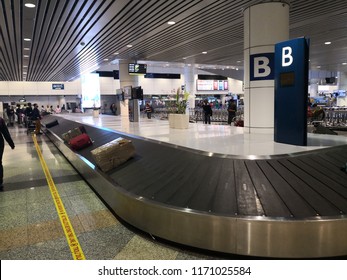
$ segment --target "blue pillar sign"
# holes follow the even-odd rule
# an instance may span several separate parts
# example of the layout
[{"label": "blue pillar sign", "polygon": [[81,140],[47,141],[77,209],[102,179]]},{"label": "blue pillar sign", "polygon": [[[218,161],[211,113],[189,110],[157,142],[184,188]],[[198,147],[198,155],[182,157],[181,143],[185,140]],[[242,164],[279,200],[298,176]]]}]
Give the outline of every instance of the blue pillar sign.
[{"label": "blue pillar sign", "polygon": [[274,141],[281,143],[305,146],[307,145],[307,109],[308,87],[308,70],[309,48],[309,40],[304,38],[299,38],[279,43],[275,45],[275,96],[274,137]]}]

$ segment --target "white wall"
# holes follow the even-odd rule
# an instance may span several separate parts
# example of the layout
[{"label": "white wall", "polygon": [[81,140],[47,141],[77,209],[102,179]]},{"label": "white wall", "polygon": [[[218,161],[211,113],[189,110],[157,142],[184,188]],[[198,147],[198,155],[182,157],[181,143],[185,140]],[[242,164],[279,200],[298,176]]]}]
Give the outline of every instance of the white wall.
[{"label": "white wall", "polygon": [[142,88],[144,92],[144,95],[166,95],[175,94],[177,90],[177,88],[181,88],[181,85],[185,84],[184,83],[184,82],[181,75],[181,79],[153,79],[149,78],[139,77],[139,84]]},{"label": "white wall", "polygon": [[[8,82],[0,81],[0,96],[60,96],[77,95],[81,94],[81,86],[80,79],[70,82]],[[143,89],[145,95],[164,95],[175,94],[178,87],[184,84],[184,78],[181,73],[181,79],[157,79],[145,78],[142,76],[139,77],[139,84]],[[100,77],[100,89],[101,95],[113,95],[116,93],[116,89],[120,88],[120,81],[109,77]],[[197,94],[213,95],[214,94],[227,94],[230,92],[237,94],[243,93],[242,81],[232,79],[228,78],[228,91],[198,91]],[[52,90],[52,83],[59,83],[64,84],[64,90]],[[170,73],[180,73],[177,71],[171,69]]]},{"label": "white wall", "polygon": [[68,82],[54,82],[55,84],[58,83],[64,84],[64,90],[53,90],[52,87],[53,82],[8,82],[0,81],[0,95],[18,95],[22,96],[35,95],[75,95],[81,93],[81,88],[79,80],[78,81]]}]

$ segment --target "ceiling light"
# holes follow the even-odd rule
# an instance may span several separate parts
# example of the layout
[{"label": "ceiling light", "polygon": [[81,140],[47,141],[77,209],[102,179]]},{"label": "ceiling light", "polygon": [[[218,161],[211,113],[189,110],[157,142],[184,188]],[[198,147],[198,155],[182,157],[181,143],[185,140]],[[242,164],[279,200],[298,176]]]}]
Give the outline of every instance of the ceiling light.
[{"label": "ceiling light", "polygon": [[28,55],[24,55],[25,58],[28,58],[30,56]]},{"label": "ceiling light", "polygon": [[26,2],[25,7],[32,8],[36,7],[35,6],[35,4],[31,3],[27,3]]},{"label": "ceiling light", "polygon": [[30,48],[24,48],[24,50],[30,50]]},{"label": "ceiling light", "polygon": [[104,61],[108,61],[110,59],[105,58],[107,59],[104,59]]},{"label": "ceiling light", "polygon": [[342,65],[347,65],[347,62],[343,62]]},{"label": "ceiling light", "polygon": [[172,25],[173,25],[177,22],[172,21],[168,21],[167,24]]},{"label": "ceiling light", "polygon": [[207,54],[207,52],[205,51],[203,51],[202,54]]},{"label": "ceiling light", "polygon": [[328,41],[323,44],[327,45],[330,45],[332,43]]},{"label": "ceiling light", "polygon": [[31,41],[31,39],[29,38],[24,38],[24,41]]},{"label": "ceiling light", "polygon": [[321,66],[317,66],[317,68],[321,68]]},{"label": "ceiling light", "polygon": [[116,52],[115,51],[114,55],[118,55],[120,53]]},{"label": "ceiling light", "polygon": [[128,48],[130,48],[134,45],[128,44],[130,45],[127,45]]},{"label": "ceiling light", "polygon": [[27,68],[28,66],[27,65],[23,65],[23,68]]}]

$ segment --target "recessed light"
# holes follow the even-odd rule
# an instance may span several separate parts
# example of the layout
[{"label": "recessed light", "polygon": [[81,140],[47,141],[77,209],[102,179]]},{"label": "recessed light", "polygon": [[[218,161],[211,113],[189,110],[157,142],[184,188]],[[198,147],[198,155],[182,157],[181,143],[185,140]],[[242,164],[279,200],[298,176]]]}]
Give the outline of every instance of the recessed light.
[{"label": "recessed light", "polygon": [[317,66],[317,68],[321,68],[321,66]]},{"label": "recessed light", "polygon": [[29,38],[24,38],[24,41],[31,41],[31,39]]},{"label": "recessed light", "polygon": [[342,65],[347,65],[347,62],[343,62]]},{"label": "recessed light", "polygon": [[114,55],[118,55],[120,53],[116,52],[115,51]]},{"label": "recessed light", "polygon": [[108,61],[110,59],[105,58],[107,59],[104,59],[104,61]]},{"label": "recessed light", "polygon": [[27,73],[28,72],[23,72],[23,75],[26,75]]},{"label": "recessed light", "polygon": [[205,51],[203,51],[202,54],[207,54],[207,52]]},{"label": "recessed light", "polygon": [[26,2],[25,7],[32,8],[36,7],[35,6],[35,4],[31,3],[27,3]]},{"label": "recessed light", "polygon": [[30,50],[30,48],[24,48],[24,50]]},{"label": "recessed light", "polygon": [[128,44],[130,45],[127,45],[128,48],[130,48],[134,45]]},{"label": "recessed light", "polygon": [[323,44],[327,45],[330,45],[331,43],[332,42],[328,41]]},{"label": "recessed light", "polygon": [[172,25],[173,25],[177,22],[172,21],[168,21],[167,24]]},{"label": "recessed light", "polygon": [[28,55],[24,55],[25,58],[28,58],[30,56]]},{"label": "recessed light", "polygon": [[27,68],[28,66],[27,65],[23,65],[23,68]]}]

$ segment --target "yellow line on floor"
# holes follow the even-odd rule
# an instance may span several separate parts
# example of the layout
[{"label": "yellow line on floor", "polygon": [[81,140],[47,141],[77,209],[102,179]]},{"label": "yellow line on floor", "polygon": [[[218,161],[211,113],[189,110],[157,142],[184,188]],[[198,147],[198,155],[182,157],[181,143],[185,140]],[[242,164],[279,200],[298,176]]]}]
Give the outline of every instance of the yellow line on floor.
[{"label": "yellow line on floor", "polygon": [[77,260],[85,260],[85,257],[69,218],[65,210],[65,208],[61,199],[45,161],[43,157],[39,146],[37,140],[35,133],[32,137],[33,137],[34,144],[41,163],[41,165],[45,174],[47,182],[49,186],[52,197],[55,204],[58,215],[66,237],[70,249],[74,259]]}]

